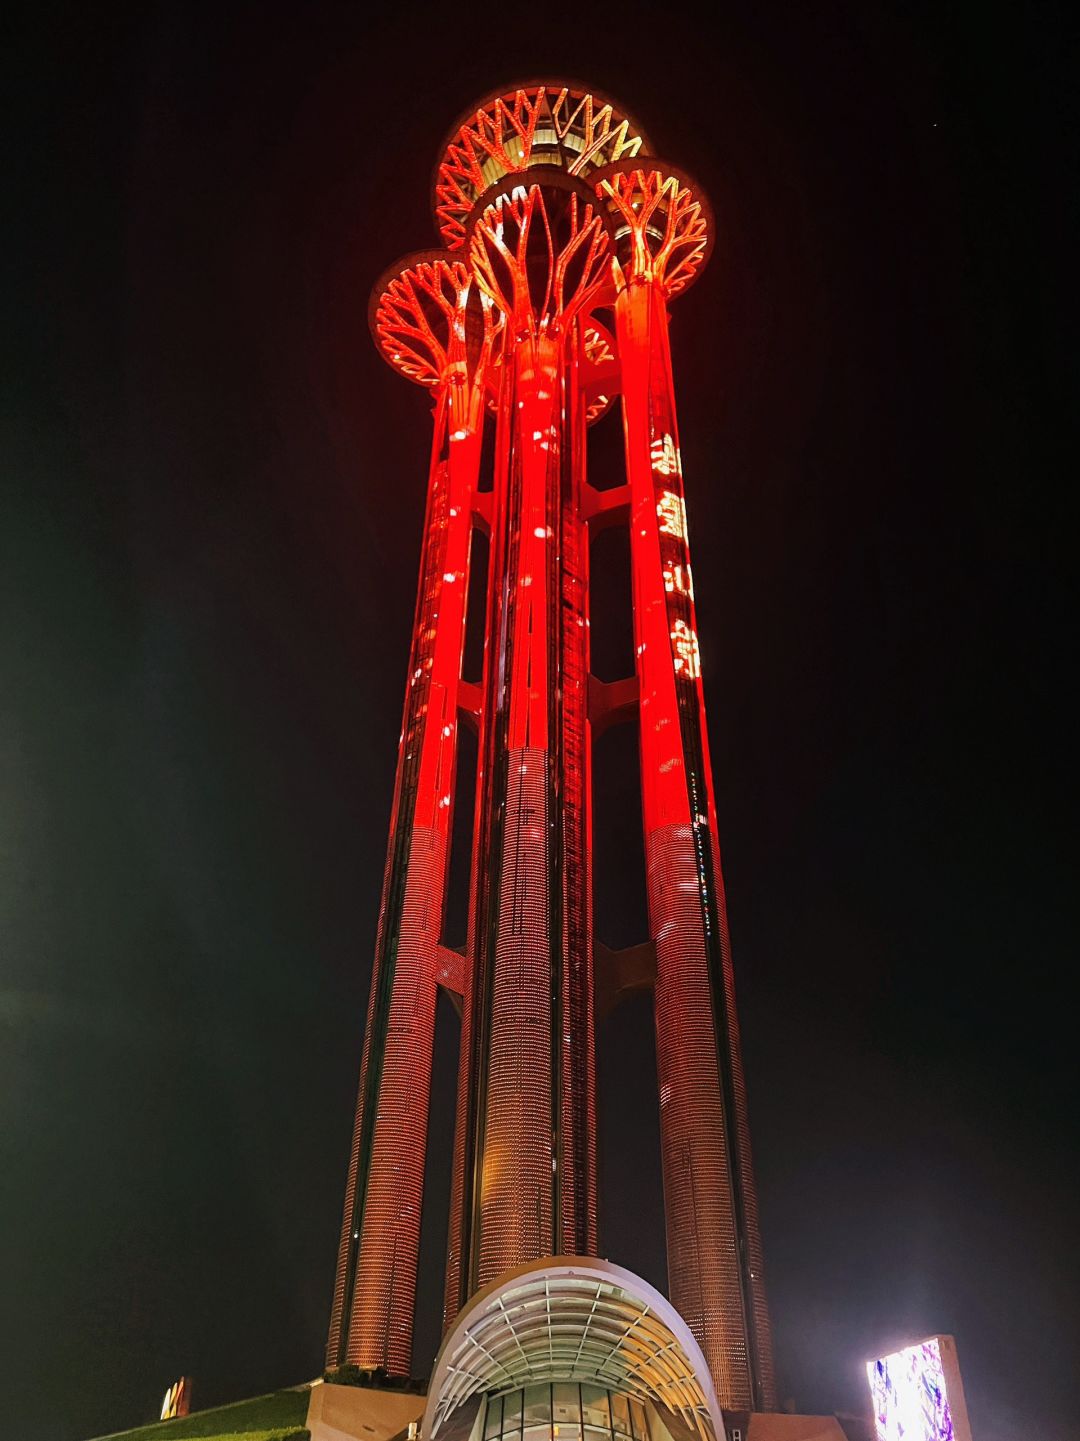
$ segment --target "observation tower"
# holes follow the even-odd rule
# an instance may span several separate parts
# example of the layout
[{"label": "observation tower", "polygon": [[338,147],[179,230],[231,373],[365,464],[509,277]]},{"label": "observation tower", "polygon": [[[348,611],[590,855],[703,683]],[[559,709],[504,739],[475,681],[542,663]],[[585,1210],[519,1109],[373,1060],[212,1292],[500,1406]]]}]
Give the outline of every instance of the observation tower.
[{"label": "observation tower", "polygon": [[[419,588],[328,1346],[328,1362],[410,1372],[437,990],[442,985],[461,1009],[461,1036],[445,1291],[446,1339],[430,1392],[425,1433],[434,1436],[467,1397],[500,1394],[500,1435],[509,1434],[505,1398],[540,1379],[605,1388],[610,1426],[618,1386],[667,1406],[672,1436],[715,1433],[719,1408],[760,1412],[774,1408],[772,1356],[704,705],[667,312],[698,277],[712,246],[713,220],[700,186],[655,154],[639,124],[619,105],[585,86],[526,83],[489,96],[454,125],[435,168],[433,206],[440,248],[411,254],[379,279],[370,304],[371,331],[386,361],[432,394],[433,432]],[[670,1304],[627,1273],[598,1262],[594,1029],[599,999],[644,983],[653,987]],[[613,723],[637,726],[650,932],[636,948],[613,954],[595,940],[592,905],[591,752],[597,735]],[[629,527],[635,668],[624,680],[603,684],[589,668],[590,537],[613,524]],[[458,739],[463,724],[479,734],[467,944],[459,952],[443,936]],[[481,681],[462,680],[471,544],[477,529],[490,538]],[[614,403],[621,407],[625,472],[614,488],[595,489],[587,472],[587,427]]]}]

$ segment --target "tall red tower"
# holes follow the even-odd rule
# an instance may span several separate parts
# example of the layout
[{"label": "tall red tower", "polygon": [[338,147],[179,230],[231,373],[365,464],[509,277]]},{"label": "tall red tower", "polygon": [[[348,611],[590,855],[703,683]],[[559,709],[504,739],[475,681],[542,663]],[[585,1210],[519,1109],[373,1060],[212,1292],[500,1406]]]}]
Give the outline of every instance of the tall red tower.
[{"label": "tall red tower", "polygon": [[[694,281],[711,247],[712,216],[698,185],[653,155],[641,128],[614,102],[577,85],[527,84],[485,99],[452,130],[436,171],[433,206],[444,249],[408,257],[375,287],[371,327],[384,358],[434,395],[434,435],[418,600],[327,1359],[409,1372],[437,986],[460,996],[462,1026],[445,1300],[448,1327],[471,1296],[513,1266],[550,1255],[596,1255],[595,996],[642,972],[654,987],[662,1164],[671,1298],[704,1352],[722,1406],[762,1410],[774,1405],[771,1348],[704,708],[668,330],[668,304]],[[591,899],[590,755],[594,737],[610,723],[638,725],[650,937],[630,953],[611,953],[595,943]],[[589,671],[589,536],[614,523],[630,527],[635,674],[604,685]],[[442,940],[458,732],[464,722],[479,730],[468,940],[461,955]],[[477,527],[490,537],[482,683],[461,680],[471,539]],[[620,397],[626,478],[613,489],[594,489],[586,472],[586,428]],[[484,426],[494,427],[493,473],[480,474]]]}]

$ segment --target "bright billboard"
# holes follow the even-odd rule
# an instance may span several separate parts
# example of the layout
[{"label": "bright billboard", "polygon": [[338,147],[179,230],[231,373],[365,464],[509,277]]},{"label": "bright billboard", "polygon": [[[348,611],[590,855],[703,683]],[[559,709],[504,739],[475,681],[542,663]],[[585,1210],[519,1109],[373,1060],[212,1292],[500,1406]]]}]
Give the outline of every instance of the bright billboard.
[{"label": "bright billboard", "polygon": [[867,1363],[877,1441],[971,1441],[954,1341],[951,1337],[935,1336],[892,1354]]}]

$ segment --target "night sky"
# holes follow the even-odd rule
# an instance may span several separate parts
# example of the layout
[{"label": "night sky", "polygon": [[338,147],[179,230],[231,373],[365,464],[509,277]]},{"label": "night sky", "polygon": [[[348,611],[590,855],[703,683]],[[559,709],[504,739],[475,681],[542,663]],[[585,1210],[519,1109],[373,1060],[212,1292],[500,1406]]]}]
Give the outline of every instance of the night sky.
[{"label": "night sky", "polygon": [[[469,101],[519,76],[577,76],[623,99],[663,154],[702,180],[719,222],[711,267],[674,309],[672,330],[703,657],[781,1394],[805,1411],[866,1410],[862,1360],[935,1330],[956,1335],[976,1441],[1075,1435],[1075,1164],[1068,1087],[1075,1042],[1065,977],[1075,889],[1063,788],[1072,754],[1060,424],[1067,354],[1054,261],[1070,168],[1059,164],[1067,8],[883,4],[552,7],[148,4],[26,8],[8,68],[7,279],[0,711],[0,1434],[15,1441],[70,1441],[151,1418],[169,1381],[192,1373],[200,1406],[311,1378],[321,1369],[406,668],[430,432],[427,398],[384,367],[366,332],[369,286],[402,253],[435,244],[428,187],[440,140]],[[654,1061],[647,1002],[620,1011],[601,1030],[602,1253],[664,1285]],[[633,730],[606,734],[597,752],[598,933],[613,947],[644,937]],[[415,1371],[426,1373],[437,1343],[457,1020],[441,1005]],[[626,542],[608,534],[594,548],[596,669],[608,680],[630,667]],[[617,421],[596,431],[596,477],[618,463]]]}]

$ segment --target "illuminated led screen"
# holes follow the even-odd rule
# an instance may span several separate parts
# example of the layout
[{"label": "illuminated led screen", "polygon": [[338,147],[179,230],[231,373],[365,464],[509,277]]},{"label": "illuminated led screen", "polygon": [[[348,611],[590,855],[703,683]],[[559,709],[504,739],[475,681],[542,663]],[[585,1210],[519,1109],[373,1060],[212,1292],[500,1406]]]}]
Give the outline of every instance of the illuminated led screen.
[{"label": "illuminated led screen", "polygon": [[888,1356],[866,1364],[872,1395],[877,1441],[954,1441],[954,1430],[939,1341],[936,1337]]}]

